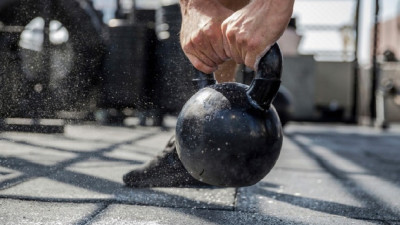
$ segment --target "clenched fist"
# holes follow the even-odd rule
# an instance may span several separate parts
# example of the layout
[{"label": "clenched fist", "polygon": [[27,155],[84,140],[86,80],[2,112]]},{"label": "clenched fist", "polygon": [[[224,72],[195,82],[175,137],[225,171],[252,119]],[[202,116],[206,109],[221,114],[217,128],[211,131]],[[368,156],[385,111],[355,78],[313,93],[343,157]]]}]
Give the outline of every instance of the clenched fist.
[{"label": "clenched fist", "polygon": [[218,66],[229,58],[225,51],[223,41],[224,39],[221,27],[222,22],[234,12],[224,7],[217,0],[181,0],[182,22],[182,26],[180,36],[181,45],[184,52],[195,68],[206,73],[211,73],[217,70]]},{"label": "clenched fist", "polygon": [[221,28],[224,39],[223,41],[225,53],[239,64],[243,64],[255,70],[260,59],[279,38],[284,32],[291,17],[293,8],[294,0],[253,0],[248,5],[237,11],[227,18],[222,24]]}]

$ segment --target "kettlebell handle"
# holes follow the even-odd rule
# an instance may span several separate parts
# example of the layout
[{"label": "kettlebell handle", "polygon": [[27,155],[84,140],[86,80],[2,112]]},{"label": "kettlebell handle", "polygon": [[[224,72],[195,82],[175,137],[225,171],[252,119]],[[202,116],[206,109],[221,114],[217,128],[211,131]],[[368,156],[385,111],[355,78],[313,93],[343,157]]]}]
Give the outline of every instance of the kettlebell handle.
[{"label": "kettlebell handle", "polygon": [[[279,89],[281,81],[282,65],[282,55],[279,47],[276,42],[261,59],[259,63],[256,75],[246,92],[247,95],[251,104],[257,108],[263,110],[268,110]],[[193,80],[194,84],[200,89],[205,87],[216,83],[214,78],[214,74],[206,74],[200,71],[196,70],[196,76]]]},{"label": "kettlebell handle", "polygon": [[251,104],[257,108],[264,110],[268,110],[275,97],[278,92],[281,83],[282,65],[282,55],[279,47],[276,42],[270,49],[262,58],[259,63],[258,68],[256,75],[247,91],[247,95]]},{"label": "kettlebell handle", "polygon": [[192,81],[193,83],[197,88],[199,90],[203,88],[211,85],[216,84],[216,81],[214,77],[214,74],[207,74],[200,71],[195,68],[195,77]]}]

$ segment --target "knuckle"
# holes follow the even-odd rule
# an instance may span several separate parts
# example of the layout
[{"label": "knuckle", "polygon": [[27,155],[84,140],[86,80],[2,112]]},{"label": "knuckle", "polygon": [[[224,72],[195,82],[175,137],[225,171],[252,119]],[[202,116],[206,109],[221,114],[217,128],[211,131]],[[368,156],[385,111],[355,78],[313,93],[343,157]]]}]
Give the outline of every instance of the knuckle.
[{"label": "knuckle", "polygon": [[206,27],[203,31],[205,36],[210,40],[212,41],[217,39],[217,31],[211,27]]},{"label": "knuckle", "polygon": [[221,30],[224,31],[228,30],[227,29],[227,22],[225,21],[223,22],[222,22],[221,26]]},{"label": "knuckle", "polygon": [[193,50],[192,49],[190,44],[183,44],[182,47],[183,51],[187,53],[189,53]]},{"label": "knuckle", "polygon": [[251,35],[250,35],[246,33],[243,32],[238,35],[238,41],[237,39],[238,44],[239,44],[244,47],[248,48],[248,47],[250,44],[252,38]]},{"label": "knuckle", "polygon": [[229,29],[226,33],[227,38],[230,40],[231,40],[235,39],[236,35],[236,33],[234,31],[230,30]]},{"label": "knuckle", "polygon": [[203,72],[207,74],[211,74],[213,71],[214,70],[207,68],[202,69]]},{"label": "knuckle", "polygon": [[203,72],[208,74],[213,72],[211,68],[207,66],[203,65],[200,66],[195,68]]},{"label": "knuckle", "polygon": [[259,39],[255,38],[251,39],[250,39],[247,44],[248,51],[252,51],[256,50],[260,47],[261,41],[260,43]]},{"label": "knuckle", "polygon": [[192,45],[197,45],[195,46],[200,45],[201,45],[202,41],[202,37],[200,35],[196,35],[192,37],[191,42],[194,44]]},{"label": "knuckle", "polygon": [[206,64],[206,66],[210,67],[214,67],[217,66],[217,63],[212,60],[214,59],[206,59],[204,60]]},{"label": "knuckle", "polygon": [[210,57],[210,60],[217,64],[219,62],[220,58],[217,53],[217,52],[214,51],[214,49],[212,49],[209,54],[208,56]]},{"label": "knuckle", "polygon": [[236,41],[238,45],[243,46],[247,46],[247,39],[242,35],[241,35],[237,37]]},{"label": "knuckle", "polygon": [[203,65],[200,61],[196,60],[193,62],[192,61],[193,66],[197,69],[202,70],[200,69],[204,66]]}]

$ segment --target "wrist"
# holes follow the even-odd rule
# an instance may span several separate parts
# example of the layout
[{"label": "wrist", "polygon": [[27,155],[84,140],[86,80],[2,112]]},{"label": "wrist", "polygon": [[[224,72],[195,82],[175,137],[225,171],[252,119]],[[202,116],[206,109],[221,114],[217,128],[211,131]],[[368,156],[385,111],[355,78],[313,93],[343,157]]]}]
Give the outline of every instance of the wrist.
[{"label": "wrist", "polygon": [[[213,18],[218,18],[219,16],[227,14],[229,10],[224,7],[218,0],[180,0],[181,10],[183,16],[187,16],[189,13],[189,11],[195,11],[199,12],[203,15],[207,15]],[[229,12],[230,16],[231,12]]]},{"label": "wrist", "polygon": [[219,5],[219,2],[216,0],[180,0],[180,5],[182,9],[197,8],[201,7],[202,8],[206,8],[210,6],[214,6]]},{"label": "wrist", "polygon": [[283,12],[281,11],[292,11],[294,3],[294,0],[251,0],[250,4],[253,7],[260,9],[271,10],[271,9],[275,11],[276,10]]},{"label": "wrist", "polygon": [[268,8],[268,6],[275,0],[251,0],[249,4],[247,5],[250,6],[255,7],[259,9],[264,8]]}]

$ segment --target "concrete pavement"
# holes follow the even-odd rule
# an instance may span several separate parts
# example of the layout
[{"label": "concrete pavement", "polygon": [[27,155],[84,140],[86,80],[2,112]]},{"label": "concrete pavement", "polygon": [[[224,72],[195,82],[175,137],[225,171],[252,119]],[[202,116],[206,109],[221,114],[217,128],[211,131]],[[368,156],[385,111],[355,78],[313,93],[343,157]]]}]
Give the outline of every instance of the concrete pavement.
[{"label": "concrete pavement", "polygon": [[146,225],[171,224],[254,224],[400,224],[400,128],[394,127],[386,132],[367,127],[337,125],[305,124],[291,123],[285,129],[283,150],[277,164],[271,173],[255,186],[241,188],[156,188],[134,189],[125,187],[122,182],[122,175],[150,159],[160,151],[173,133],[174,120],[169,118],[167,126],[171,129],[164,130],[153,127],[112,127],[92,125],[67,125],[64,134],[42,134],[5,132],[0,134],[0,224],[141,224]]}]

